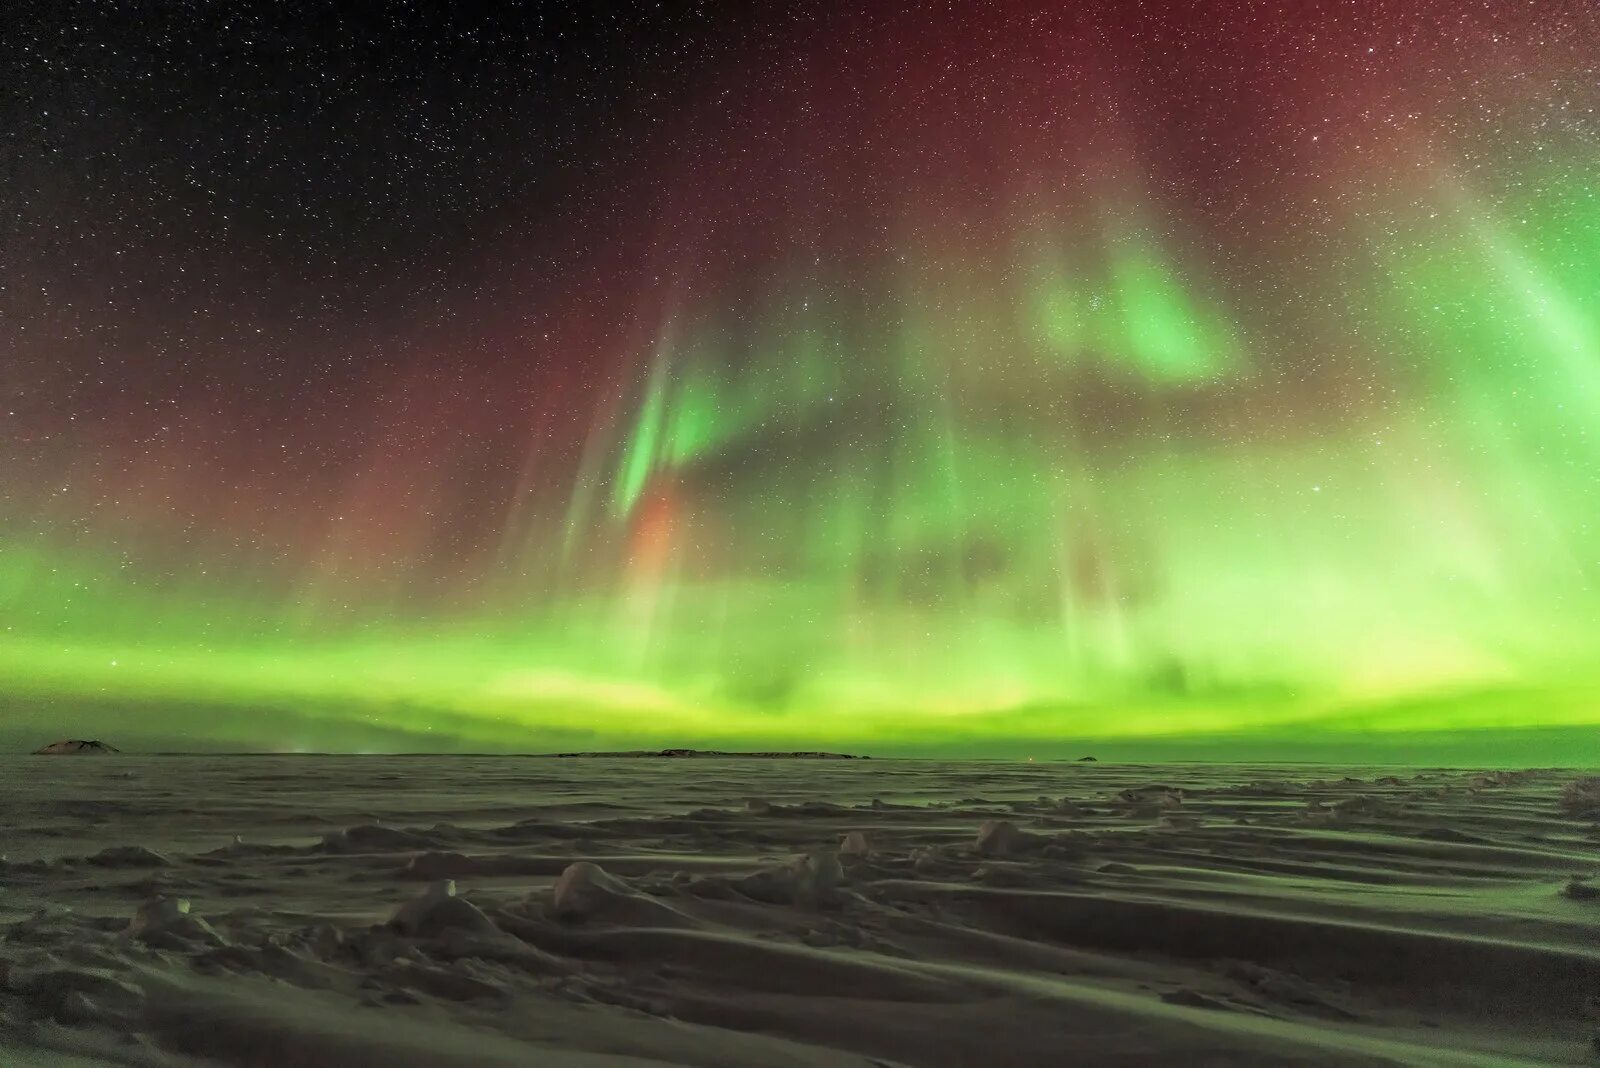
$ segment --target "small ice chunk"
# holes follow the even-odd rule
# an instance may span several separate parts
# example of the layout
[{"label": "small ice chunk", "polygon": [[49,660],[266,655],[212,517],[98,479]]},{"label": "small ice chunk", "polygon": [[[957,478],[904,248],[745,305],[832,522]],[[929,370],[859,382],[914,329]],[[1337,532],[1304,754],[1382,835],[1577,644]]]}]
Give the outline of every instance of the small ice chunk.
[{"label": "small ice chunk", "polygon": [[147,900],[139,906],[127,930],[129,934],[137,935],[145,931],[165,929],[177,923],[191,914],[191,904],[187,899],[158,896]]},{"label": "small ice chunk", "polygon": [[859,858],[864,858],[870,855],[871,847],[865,834],[860,831],[851,831],[845,835],[839,848],[839,854],[846,857]]},{"label": "small ice chunk", "polygon": [[1045,838],[1022,830],[1009,820],[984,820],[979,830],[975,843],[976,852],[984,856],[997,856],[1020,852],[1045,844]]},{"label": "small ice chunk", "polygon": [[127,937],[149,944],[170,948],[176,944],[197,941],[216,946],[223,945],[225,941],[205,920],[191,912],[191,905],[188,899],[158,895],[148,899],[139,906],[124,932]]},{"label": "small ice chunk", "polygon": [[772,904],[798,904],[810,906],[831,906],[841,904],[846,896],[842,888],[845,878],[838,854],[828,849],[797,857],[788,865],[764,869],[738,881],[737,888],[743,895]]}]

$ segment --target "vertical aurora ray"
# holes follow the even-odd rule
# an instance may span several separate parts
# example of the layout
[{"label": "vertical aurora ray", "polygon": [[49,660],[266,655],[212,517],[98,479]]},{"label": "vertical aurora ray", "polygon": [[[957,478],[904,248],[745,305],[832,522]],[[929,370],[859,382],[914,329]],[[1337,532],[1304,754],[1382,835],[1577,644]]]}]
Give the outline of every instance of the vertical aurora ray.
[{"label": "vertical aurora ray", "polygon": [[[981,751],[986,739],[1407,730],[1600,724],[1600,440],[1600,233],[1594,45],[1567,38],[1535,85],[1478,56],[1505,30],[1486,16],[1445,39],[1386,8],[1365,29],[1309,11],[1239,44],[1217,26],[1171,31],[1172,11],[1139,30],[1166,47],[1125,51],[1098,43],[1097,18],[1016,5],[806,38],[787,65],[733,73],[685,103],[636,211],[595,210],[608,249],[556,281],[536,272],[504,297],[534,327],[427,338],[401,370],[376,365],[358,403],[295,413],[297,430],[241,440],[229,410],[179,442],[130,415],[92,435],[15,438],[0,510],[0,675],[10,702],[197,703],[236,711],[228,734],[275,742],[256,708],[509,745],[544,736],[645,742],[939,743]],[[1372,59],[1404,36],[1416,63]]]}]

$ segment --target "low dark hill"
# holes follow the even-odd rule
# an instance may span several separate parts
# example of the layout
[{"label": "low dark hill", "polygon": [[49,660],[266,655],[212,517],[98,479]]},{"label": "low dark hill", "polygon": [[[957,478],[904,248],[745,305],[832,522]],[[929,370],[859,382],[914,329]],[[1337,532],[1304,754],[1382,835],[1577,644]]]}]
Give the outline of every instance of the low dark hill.
[{"label": "low dark hill", "polygon": [[844,760],[857,759],[872,759],[865,756],[816,751],[770,752],[739,752],[686,749],[580,752],[550,754],[557,757],[620,758],[724,758]]},{"label": "low dark hill", "polygon": [[34,751],[34,755],[57,755],[112,754],[120,751],[116,748],[97,740],[84,740],[70,739],[52,743]]}]

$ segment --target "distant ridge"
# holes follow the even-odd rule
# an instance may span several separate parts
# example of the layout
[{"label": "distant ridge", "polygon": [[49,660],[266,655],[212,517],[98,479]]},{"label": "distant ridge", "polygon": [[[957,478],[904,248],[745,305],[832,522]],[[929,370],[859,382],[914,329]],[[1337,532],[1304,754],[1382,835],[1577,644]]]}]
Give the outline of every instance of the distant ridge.
[{"label": "distant ridge", "polygon": [[869,760],[874,758],[866,755],[811,751],[744,752],[684,749],[621,751],[533,752],[497,750],[392,751],[304,750],[225,750],[197,749],[193,750],[161,750],[139,751],[139,756],[199,758],[237,757],[352,757],[438,759],[471,758],[510,758],[533,759],[578,758],[711,758]]},{"label": "distant ridge", "polygon": [[52,743],[34,751],[33,755],[66,755],[89,754],[107,754],[120,752],[116,748],[97,740],[68,739]]},{"label": "distant ridge", "polygon": [[549,754],[554,757],[567,758],[736,758],[762,759],[807,759],[832,760],[872,759],[866,756],[817,751],[761,752],[740,752],[673,748],[658,750],[607,751],[576,752]]}]

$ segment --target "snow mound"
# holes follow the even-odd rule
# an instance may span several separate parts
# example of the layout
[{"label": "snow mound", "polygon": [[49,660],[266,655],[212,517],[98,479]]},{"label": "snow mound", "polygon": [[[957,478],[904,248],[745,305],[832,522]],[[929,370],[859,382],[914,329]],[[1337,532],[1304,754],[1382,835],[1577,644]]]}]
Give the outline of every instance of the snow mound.
[{"label": "snow mound", "polygon": [[626,880],[591,862],[581,861],[567,866],[553,885],[549,913],[562,922],[597,921],[637,926],[670,927],[694,926],[691,919],[670,906],[651,897]]},{"label": "snow mound", "polygon": [[161,948],[178,949],[195,942],[221,947],[226,942],[205,920],[191,912],[191,904],[187,899],[162,896],[149,898],[138,907],[124,932],[126,937]]},{"label": "snow mound", "polygon": [[475,905],[456,895],[456,885],[453,879],[444,879],[433,883],[414,898],[401,905],[390,918],[389,927],[409,937],[432,938],[451,930],[488,934],[501,933],[492,921]]}]

